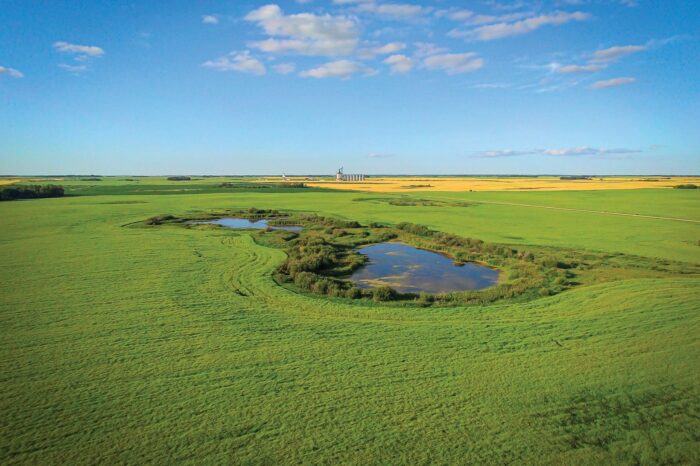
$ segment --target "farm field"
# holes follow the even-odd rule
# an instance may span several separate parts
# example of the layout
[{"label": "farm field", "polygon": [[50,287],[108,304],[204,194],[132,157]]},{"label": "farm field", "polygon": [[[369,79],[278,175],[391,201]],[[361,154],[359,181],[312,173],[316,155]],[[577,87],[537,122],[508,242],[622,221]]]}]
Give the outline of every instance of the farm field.
[{"label": "farm field", "polygon": [[[0,464],[172,463],[209,464],[428,464],[697,464],[700,460],[700,340],[700,202],[698,190],[640,189],[639,181],[602,181],[617,187],[572,190],[547,179],[516,180],[505,189],[459,189],[463,180],[429,181],[431,189],[400,189],[424,181],[396,178],[378,192],[327,189],[256,186],[265,180],[218,178],[180,182],[144,177],[136,179],[106,178],[100,182],[73,180],[51,181],[66,187],[66,198],[0,202]],[[299,293],[276,284],[271,274],[286,259],[283,251],[258,244],[250,232],[176,227],[132,228],[126,226],[160,214],[179,216],[251,207],[317,214],[365,223],[397,224],[405,220],[447,233],[505,245],[621,256],[676,267],[662,277],[647,271],[611,270],[608,279],[528,301],[424,308]],[[523,189],[537,184],[544,192]],[[223,189],[220,182],[241,183]]]},{"label": "farm field", "polygon": [[[508,177],[493,176],[489,177],[456,177],[452,176],[436,177],[427,176],[421,177],[380,177],[371,178],[364,182],[337,182],[333,180],[320,180],[316,182],[309,182],[310,186],[377,192],[444,191],[457,192],[470,191],[559,191],[582,190],[619,190],[661,188],[669,188],[679,184],[700,182],[700,177],[692,177],[636,176],[591,177],[587,179],[571,180],[553,176],[545,176],[533,177],[528,176]],[[303,177],[290,178],[291,181],[303,181]]]}]

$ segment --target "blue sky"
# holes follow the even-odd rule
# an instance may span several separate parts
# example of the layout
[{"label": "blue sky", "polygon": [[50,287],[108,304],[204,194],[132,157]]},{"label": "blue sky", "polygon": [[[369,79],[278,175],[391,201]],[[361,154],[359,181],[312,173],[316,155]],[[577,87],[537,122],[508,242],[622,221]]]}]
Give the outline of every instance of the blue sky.
[{"label": "blue sky", "polygon": [[314,174],[331,173],[342,164],[348,172],[424,174],[700,174],[700,7],[695,0],[522,0],[514,1],[302,0],[271,3],[251,1],[0,1],[0,174]]}]

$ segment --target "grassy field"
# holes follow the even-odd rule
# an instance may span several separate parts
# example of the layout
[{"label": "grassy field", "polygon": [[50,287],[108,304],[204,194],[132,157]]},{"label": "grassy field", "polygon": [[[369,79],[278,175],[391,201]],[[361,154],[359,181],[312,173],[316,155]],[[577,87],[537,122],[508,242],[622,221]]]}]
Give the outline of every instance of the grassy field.
[{"label": "grassy field", "polygon": [[[270,274],[285,258],[282,251],[257,245],[248,233],[207,229],[122,227],[158,214],[180,215],[249,206],[333,215],[362,222],[415,222],[446,232],[499,243],[625,254],[700,265],[700,192],[667,189],[535,192],[450,192],[364,193],[312,189],[218,188],[224,178],[175,182],[143,178],[133,182],[118,178],[98,182],[64,181],[69,197],[0,203],[0,464],[188,463],[440,464],[700,464],[700,276],[692,274],[655,278],[627,278],[581,287],[525,303],[501,302],[484,307],[412,308],[299,294],[276,285]],[[393,205],[391,199],[433,200],[425,205]]]}]

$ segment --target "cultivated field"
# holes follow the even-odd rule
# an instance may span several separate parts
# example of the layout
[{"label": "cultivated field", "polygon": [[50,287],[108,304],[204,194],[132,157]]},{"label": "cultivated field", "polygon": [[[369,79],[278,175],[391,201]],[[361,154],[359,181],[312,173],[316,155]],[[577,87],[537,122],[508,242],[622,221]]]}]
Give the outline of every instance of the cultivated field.
[{"label": "cultivated field", "polygon": [[[242,464],[449,464],[696,464],[700,462],[700,273],[700,191],[665,188],[685,181],[502,179],[509,188],[489,190],[501,180],[395,178],[364,186],[383,193],[256,185],[263,180],[219,178],[174,182],[159,178],[106,178],[102,181],[51,181],[66,187],[67,198],[0,202],[0,464],[162,463]],[[448,233],[504,245],[590,255],[620,265],[595,276],[582,273],[581,284],[554,295],[518,301],[501,300],[488,305],[424,307],[313,295],[277,285],[271,274],[286,259],[283,250],[260,245],[249,232],[167,225],[135,228],[129,225],[163,213],[178,216],[251,207],[301,212],[393,225],[406,220]],[[575,187],[605,185],[592,190],[561,191],[559,181]],[[400,188],[424,184],[431,188]]]},{"label": "cultivated field", "polygon": [[[664,177],[660,176],[644,177],[591,177],[591,179],[572,180],[549,176],[540,177],[373,177],[364,182],[339,182],[329,179],[308,183],[312,186],[363,191],[379,192],[444,191],[456,192],[471,191],[548,191],[634,189],[667,188],[686,183],[700,184],[700,177]],[[303,178],[291,178],[292,181],[303,181]]]}]

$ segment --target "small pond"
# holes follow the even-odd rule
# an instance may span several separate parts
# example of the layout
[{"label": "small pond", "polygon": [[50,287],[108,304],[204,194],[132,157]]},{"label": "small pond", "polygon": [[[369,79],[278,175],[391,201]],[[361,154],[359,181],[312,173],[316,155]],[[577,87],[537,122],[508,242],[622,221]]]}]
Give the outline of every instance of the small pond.
[{"label": "small pond", "polygon": [[195,224],[213,224],[222,226],[226,228],[239,229],[267,229],[268,227],[273,230],[282,230],[294,232],[299,232],[303,229],[301,226],[285,225],[269,225],[267,219],[252,220],[241,218],[234,218],[231,217],[227,218],[223,218],[206,221],[191,222]]},{"label": "small pond", "polygon": [[452,259],[440,254],[399,243],[382,243],[361,248],[359,252],[369,257],[369,263],[354,272],[350,278],[358,287],[367,288],[382,286],[389,286],[400,292],[407,293],[438,293],[454,291],[478,290],[490,287],[498,283],[499,271],[472,262],[456,266]]}]

